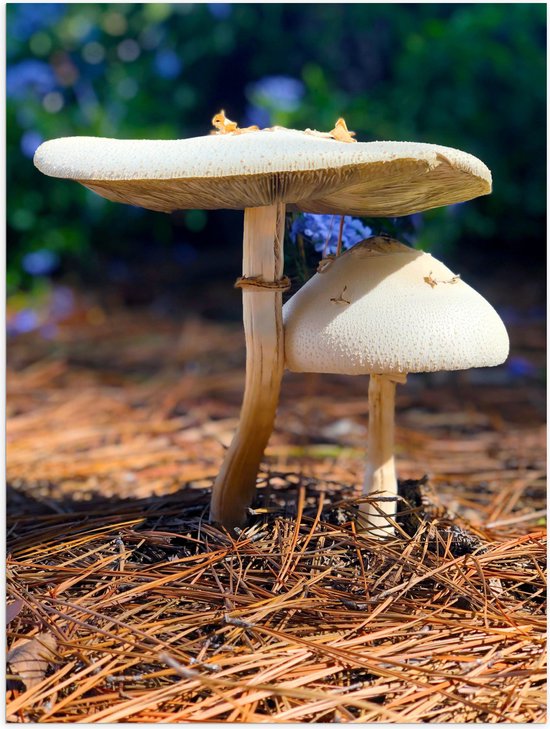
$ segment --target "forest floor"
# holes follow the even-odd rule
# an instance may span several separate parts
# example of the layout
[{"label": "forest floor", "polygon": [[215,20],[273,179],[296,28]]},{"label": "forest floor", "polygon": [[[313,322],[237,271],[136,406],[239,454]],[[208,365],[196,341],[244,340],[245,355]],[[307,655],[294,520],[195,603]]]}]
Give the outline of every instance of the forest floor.
[{"label": "forest floor", "polygon": [[240,324],[215,322],[191,313],[178,322],[150,310],[102,304],[81,295],[58,323],[9,337],[7,370],[8,586],[8,722],[76,722],[545,722],[545,672],[546,454],[543,320],[518,319],[508,324],[512,343],[511,364],[498,369],[413,377],[397,391],[396,459],[400,480],[428,478],[405,490],[396,535],[383,541],[357,532],[353,516],[363,476],[368,419],[367,378],[285,374],[276,428],[269,445],[248,527],[232,534],[208,523],[209,490],[237,424],[244,379],[244,343]]}]

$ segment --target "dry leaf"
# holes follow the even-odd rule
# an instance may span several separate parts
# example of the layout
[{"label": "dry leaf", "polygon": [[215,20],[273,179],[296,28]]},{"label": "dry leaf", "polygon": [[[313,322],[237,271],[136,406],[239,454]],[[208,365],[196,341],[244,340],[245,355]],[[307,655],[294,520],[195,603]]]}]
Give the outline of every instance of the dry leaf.
[{"label": "dry leaf", "polygon": [[23,600],[19,599],[11,603],[7,604],[6,609],[6,625],[8,625],[11,621],[17,617],[24,605]]},{"label": "dry leaf", "polygon": [[354,143],[358,140],[353,139],[356,133],[348,130],[345,120],[343,118],[339,118],[336,122],[334,129],[330,133],[331,136],[338,141],[350,143]]},{"label": "dry leaf", "polygon": [[16,643],[8,653],[7,660],[12,674],[24,683],[26,689],[30,689],[42,681],[47,669],[54,658],[58,640],[50,633],[40,633],[31,640],[25,639]]}]

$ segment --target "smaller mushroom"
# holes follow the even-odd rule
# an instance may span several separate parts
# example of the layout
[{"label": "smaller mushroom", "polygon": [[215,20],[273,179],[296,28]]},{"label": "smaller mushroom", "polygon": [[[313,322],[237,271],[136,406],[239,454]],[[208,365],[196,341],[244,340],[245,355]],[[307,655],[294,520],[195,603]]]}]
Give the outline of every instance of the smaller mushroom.
[{"label": "smaller mushroom", "polygon": [[369,421],[367,451],[367,465],[363,488],[364,495],[379,497],[379,502],[371,499],[360,508],[367,518],[369,533],[381,536],[394,532],[387,518],[396,514],[397,483],[394,460],[394,408],[396,384],[405,382],[407,373],[465,369],[499,365],[506,359],[509,349],[508,335],[501,319],[491,305],[478,293],[431,255],[408,247],[391,238],[373,237],[359,243],[337,258],[323,271],[314,275],[283,307],[286,367],[292,371],[356,375],[369,374]]}]

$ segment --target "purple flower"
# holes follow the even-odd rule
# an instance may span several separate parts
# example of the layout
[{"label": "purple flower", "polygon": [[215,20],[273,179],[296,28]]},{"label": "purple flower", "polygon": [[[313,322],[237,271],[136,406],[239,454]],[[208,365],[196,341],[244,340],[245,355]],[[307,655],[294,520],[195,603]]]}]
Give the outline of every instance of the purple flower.
[{"label": "purple flower", "polygon": [[280,111],[287,112],[295,111],[299,106],[305,90],[302,82],[292,77],[279,75],[265,77],[248,85],[246,89],[247,96],[253,104],[262,107],[273,108]]},{"label": "purple flower", "polygon": [[54,338],[58,330],[57,324],[71,315],[75,308],[75,297],[71,289],[65,286],[56,286],[49,289],[47,300],[37,309],[26,307],[14,313],[7,322],[7,334],[11,336],[35,331],[41,336],[48,339]]},{"label": "purple flower", "polygon": [[11,335],[26,333],[31,331],[37,328],[39,324],[39,318],[37,313],[34,309],[25,308],[16,313],[7,324],[7,333]]},{"label": "purple flower", "polygon": [[65,286],[58,286],[53,289],[50,307],[51,318],[55,321],[59,321],[70,315],[73,311],[75,307],[75,298],[72,290]]},{"label": "purple flower", "polygon": [[[314,214],[304,213],[295,218],[291,226],[290,235],[291,240],[296,244],[297,236],[301,235],[312,243],[316,251],[334,254],[337,249],[341,216],[332,215]],[[364,239],[372,236],[372,230],[358,219],[350,216],[344,216],[344,224],[342,232],[342,248],[347,249]]]},{"label": "purple flower", "polygon": [[55,339],[55,338],[58,333],[58,328],[55,324],[49,323],[41,327],[39,331],[41,336],[45,339],[51,340]]},{"label": "purple flower", "polygon": [[6,92],[7,96],[15,99],[21,99],[25,97],[30,89],[43,96],[54,89],[56,85],[55,75],[53,71],[47,63],[33,59],[26,59],[8,68],[6,75]]},{"label": "purple flower", "polygon": [[23,256],[22,261],[22,268],[31,275],[35,276],[46,275],[52,272],[59,265],[59,256],[54,252],[44,249],[42,249],[37,251],[31,252]]}]

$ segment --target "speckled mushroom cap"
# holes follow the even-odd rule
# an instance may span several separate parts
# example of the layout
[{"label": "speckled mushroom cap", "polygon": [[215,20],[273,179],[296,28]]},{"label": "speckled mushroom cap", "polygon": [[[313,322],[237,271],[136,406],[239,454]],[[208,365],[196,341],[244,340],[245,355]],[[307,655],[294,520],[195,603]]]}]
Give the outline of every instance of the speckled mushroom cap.
[{"label": "speckled mushroom cap", "polygon": [[334,261],[324,272],[315,274],[283,307],[286,367],[294,371],[356,375],[370,373],[382,374],[455,370],[498,365],[506,359],[509,349],[508,335],[501,319],[488,302],[444,265],[429,254],[414,250],[394,240],[375,237],[359,243]]},{"label": "speckled mushroom cap", "polygon": [[34,164],[46,175],[75,180],[110,200],[128,203],[159,211],[194,208],[213,209],[222,208],[241,209],[285,202],[297,210],[320,213],[384,216],[399,216],[470,199],[491,192],[491,174],[487,167],[474,156],[451,148],[425,143],[395,142],[348,143],[320,137],[309,132],[276,128],[245,133],[216,134],[180,140],[122,140],[88,137],[68,137],[45,142],[35,151]]}]

